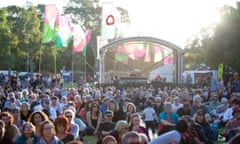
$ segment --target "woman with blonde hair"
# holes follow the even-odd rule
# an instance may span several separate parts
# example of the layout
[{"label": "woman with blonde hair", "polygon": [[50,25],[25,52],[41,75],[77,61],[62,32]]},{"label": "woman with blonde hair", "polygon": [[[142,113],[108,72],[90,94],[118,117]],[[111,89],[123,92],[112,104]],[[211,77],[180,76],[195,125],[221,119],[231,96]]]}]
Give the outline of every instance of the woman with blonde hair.
[{"label": "woman with blonde hair", "polygon": [[148,138],[148,140],[150,140],[149,133],[148,135],[148,130],[144,127],[140,125],[141,119],[141,117],[139,113],[133,113],[130,118],[130,123],[129,121],[130,129],[128,130],[132,131],[136,131],[137,133],[141,133],[145,134]]},{"label": "woman with blonde hair", "polygon": [[125,119],[129,124],[130,120],[131,114],[136,113],[136,108],[135,104],[130,102],[130,104],[129,102],[126,106]]},{"label": "woman with blonde hair", "polygon": [[129,123],[128,125],[127,121],[123,120],[119,120],[116,124],[114,130],[109,134],[115,137],[117,141],[117,144],[121,144],[121,141],[122,137],[125,133],[129,131]]},{"label": "woman with blonde hair", "polygon": [[119,105],[116,100],[112,99],[113,100],[110,100],[108,108],[109,111],[110,109],[113,113],[113,118],[112,121],[114,122],[118,122],[116,121],[120,120],[121,114],[119,110]]}]

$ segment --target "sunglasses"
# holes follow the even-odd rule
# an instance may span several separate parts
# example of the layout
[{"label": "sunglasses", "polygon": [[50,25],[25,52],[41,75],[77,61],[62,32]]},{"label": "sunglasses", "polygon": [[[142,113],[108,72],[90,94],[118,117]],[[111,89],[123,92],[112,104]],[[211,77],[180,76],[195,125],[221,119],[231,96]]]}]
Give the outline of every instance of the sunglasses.
[{"label": "sunglasses", "polygon": [[140,144],[140,142],[129,142],[131,143],[127,143],[130,144]]},{"label": "sunglasses", "polygon": [[69,115],[65,117],[69,118],[73,118],[72,117],[71,115]]},{"label": "sunglasses", "polygon": [[107,115],[107,117],[114,117],[111,115]]}]

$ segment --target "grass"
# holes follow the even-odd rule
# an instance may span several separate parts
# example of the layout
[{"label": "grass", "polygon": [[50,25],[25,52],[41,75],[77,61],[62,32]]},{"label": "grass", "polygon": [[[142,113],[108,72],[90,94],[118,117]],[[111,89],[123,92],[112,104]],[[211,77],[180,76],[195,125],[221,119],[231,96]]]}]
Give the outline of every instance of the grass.
[{"label": "grass", "polygon": [[87,135],[85,136],[84,137],[84,144],[96,144],[97,142],[97,136],[93,136]]}]

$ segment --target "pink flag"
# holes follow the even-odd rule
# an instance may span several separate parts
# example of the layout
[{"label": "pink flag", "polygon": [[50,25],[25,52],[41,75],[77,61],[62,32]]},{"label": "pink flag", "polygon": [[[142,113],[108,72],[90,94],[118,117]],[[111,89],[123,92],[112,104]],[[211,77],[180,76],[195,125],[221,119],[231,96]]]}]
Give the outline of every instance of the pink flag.
[{"label": "pink flag", "polygon": [[45,8],[45,14],[43,30],[42,38],[42,42],[45,43],[50,42],[55,40],[56,26],[55,28],[57,16],[58,14],[58,10],[56,6],[57,5],[46,5]]},{"label": "pink flag", "polygon": [[70,40],[72,36],[73,28],[68,18],[66,18],[68,17],[64,15],[60,15],[58,16],[57,27],[58,29],[56,35],[56,45],[57,49],[59,47],[66,47],[70,41]]},{"label": "pink flag", "polygon": [[174,56],[168,56],[164,58],[163,62],[164,64],[168,64],[173,63],[174,58],[172,57]]},{"label": "pink flag", "polygon": [[89,29],[87,29],[85,33],[86,35],[86,43],[88,44],[90,42],[91,38],[91,30]]},{"label": "pink flag", "polygon": [[150,62],[151,60],[150,54],[149,51],[149,45],[147,45],[146,48],[146,53],[144,62]]},{"label": "pink flag", "polygon": [[144,44],[140,43],[138,43],[136,48],[134,52],[134,57],[137,59],[145,55],[146,51],[145,46],[144,48]]},{"label": "pink flag", "polygon": [[86,44],[86,38],[85,34],[80,25],[76,25],[74,26],[74,30],[73,37],[74,35],[73,42],[73,51],[74,53],[79,52],[81,52],[84,48]]}]

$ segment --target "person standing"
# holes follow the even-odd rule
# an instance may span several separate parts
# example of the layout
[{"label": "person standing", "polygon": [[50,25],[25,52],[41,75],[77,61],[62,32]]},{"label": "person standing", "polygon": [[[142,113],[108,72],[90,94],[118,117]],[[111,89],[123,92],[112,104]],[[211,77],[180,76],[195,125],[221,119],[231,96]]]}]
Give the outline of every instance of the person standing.
[{"label": "person standing", "polygon": [[219,88],[219,84],[216,78],[213,77],[213,72],[211,72],[208,74],[210,81],[210,92],[217,92]]},{"label": "person standing", "polygon": [[156,113],[154,109],[153,110],[151,101],[148,101],[146,102],[147,106],[144,110],[143,113],[144,121],[146,125],[146,127],[147,131],[150,127],[151,128],[153,136],[154,134],[155,136],[155,119],[157,119],[156,117]]}]

